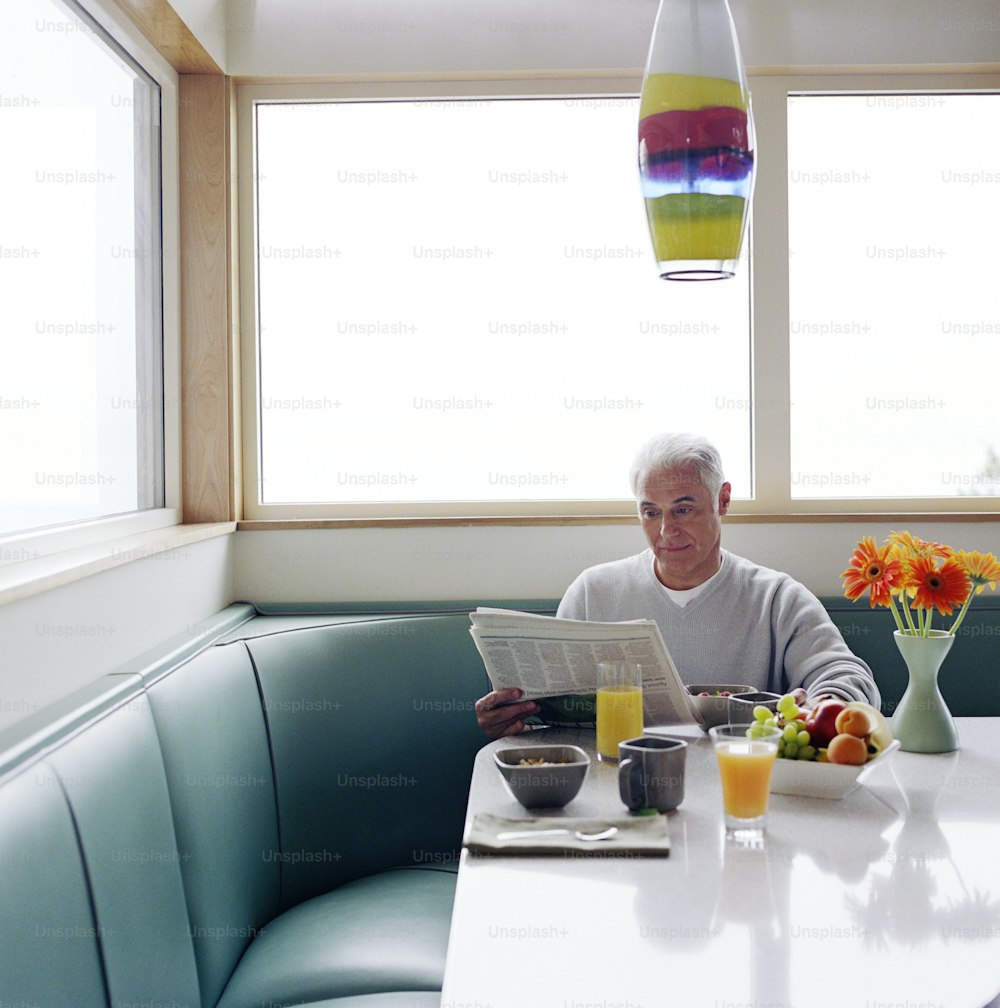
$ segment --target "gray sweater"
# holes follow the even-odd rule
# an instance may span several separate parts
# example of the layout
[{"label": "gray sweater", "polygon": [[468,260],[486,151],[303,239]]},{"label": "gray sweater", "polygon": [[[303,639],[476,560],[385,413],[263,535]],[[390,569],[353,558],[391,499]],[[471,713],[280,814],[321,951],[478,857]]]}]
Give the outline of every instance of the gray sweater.
[{"label": "gray sweater", "polygon": [[587,569],[569,586],[558,608],[558,617],[602,621],[618,621],[647,618],[655,621],[685,683],[744,683],[761,690],[783,693],[798,687],[805,688],[810,699],[824,693],[879,706],[880,695],[868,665],[853,655],[818,599],[791,576],[758,565],[723,550],[723,569],[685,606],[677,605],[655,576],[651,549],[634,556]]}]

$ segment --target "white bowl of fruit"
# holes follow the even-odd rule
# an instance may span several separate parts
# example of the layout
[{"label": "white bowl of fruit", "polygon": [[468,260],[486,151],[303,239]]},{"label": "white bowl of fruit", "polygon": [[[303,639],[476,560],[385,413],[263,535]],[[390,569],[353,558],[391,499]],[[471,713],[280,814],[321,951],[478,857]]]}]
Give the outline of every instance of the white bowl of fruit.
[{"label": "white bowl of fruit", "polygon": [[[810,710],[801,711],[791,694],[779,699],[776,712],[762,706],[754,710],[755,725],[779,727],[782,731],[778,756],[772,772],[771,791],[775,793],[822,798],[841,799],[862,782],[875,766],[882,764],[899,746],[881,712],[866,703],[826,699]],[[752,725],[747,731],[752,735],[754,729]]]}]

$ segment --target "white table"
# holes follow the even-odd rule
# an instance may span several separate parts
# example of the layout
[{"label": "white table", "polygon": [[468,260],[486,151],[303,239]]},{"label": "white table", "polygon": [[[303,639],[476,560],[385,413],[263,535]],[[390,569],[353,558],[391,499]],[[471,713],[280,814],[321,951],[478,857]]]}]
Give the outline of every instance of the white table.
[{"label": "white table", "polygon": [[[710,744],[697,727],[655,730],[689,739],[684,803],[668,817],[672,844],[669,858],[473,855],[463,850],[442,997],[442,1008],[868,1008],[982,1008],[1000,993],[1000,718],[958,719],[961,749],[953,754],[926,755],[898,752],[842,801],[772,795],[765,847],[755,851],[725,841],[718,774]],[[510,797],[491,759],[497,746],[570,741],[594,753],[592,730],[547,729],[487,744],[477,757],[469,802],[469,820],[479,810],[517,818],[531,815]],[[559,815],[627,817],[617,793],[617,767],[594,760],[582,791]]]}]

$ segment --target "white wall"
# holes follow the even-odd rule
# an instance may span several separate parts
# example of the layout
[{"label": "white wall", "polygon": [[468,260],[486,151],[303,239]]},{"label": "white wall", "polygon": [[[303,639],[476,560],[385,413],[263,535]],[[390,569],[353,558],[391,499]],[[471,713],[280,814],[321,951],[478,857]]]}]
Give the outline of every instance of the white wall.
[{"label": "white wall", "polygon": [[[232,75],[320,75],[354,73],[400,73],[554,69],[639,68],[644,64],[657,0],[385,0],[229,0],[226,69]],[[751,67],[830,64],[991,62],[1000,59],[1000,12],[991,0],[730,0],[746,64]]]},{"label": "white wall", "polygon": [[209,54],[221,68],[226,69],[227,0],[170,0],[171,6]]},{"label": "white wall", "polygon": [[[339,601],[485,600],[500,598],[557,598],[584,567],[636,553],[646,544],[637,526],[480,527],[250,532],[236,533],[233,597],[248,601]],[[1000,553],[1000,523],[947,523],[893,521],[884,523],[726,523],[722,544],[732,551],[793,575],[818,595],[840,596],[841,577],[861,536],[874,535],[881,543],[889,532],[905,527],[921,537],[963,548]]]},{"label": "white wall", "polygon": [[180,633],[190,632],[196,623],[219,611],[232,601],[233,535],[226,535],[151,556],[0,607],[0,729],[87,684]]}]

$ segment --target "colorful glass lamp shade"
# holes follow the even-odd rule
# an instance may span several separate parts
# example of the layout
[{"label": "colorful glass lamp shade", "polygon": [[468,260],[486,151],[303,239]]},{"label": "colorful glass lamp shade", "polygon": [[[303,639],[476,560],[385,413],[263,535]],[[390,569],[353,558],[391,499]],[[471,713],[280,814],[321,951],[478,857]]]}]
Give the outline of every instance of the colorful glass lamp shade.
[{"label": "colorful glass lamp shade", "polygon": [[639,131],[639,168],[648,223],[661,278],[681,280],[716,279],[734,276],[744,235],[754,177],[754,136],[749,92],[728,0],[660,0],[641,91]]}]

